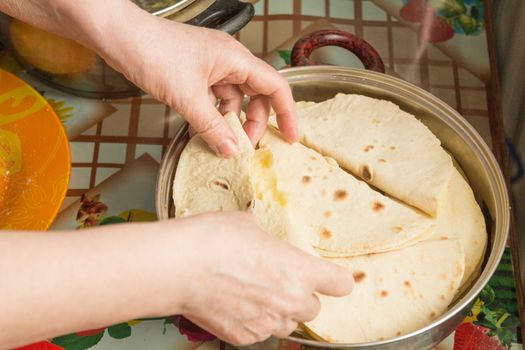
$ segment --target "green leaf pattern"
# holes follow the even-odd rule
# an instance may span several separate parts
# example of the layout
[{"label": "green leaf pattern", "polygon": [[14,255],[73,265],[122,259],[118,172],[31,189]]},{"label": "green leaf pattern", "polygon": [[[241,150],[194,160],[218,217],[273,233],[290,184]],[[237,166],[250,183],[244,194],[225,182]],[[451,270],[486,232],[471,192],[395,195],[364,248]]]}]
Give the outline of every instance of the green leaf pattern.
[{"label": "green leaf pattern", "polygon": [[90,348],[94,346],[99,343],[103,336],[105,332],[101,332],[95,335],[87,336],[79,336],[75,334],[68,335],[52,339],[52,343],[62,347],[67,350],[85,350]]}]

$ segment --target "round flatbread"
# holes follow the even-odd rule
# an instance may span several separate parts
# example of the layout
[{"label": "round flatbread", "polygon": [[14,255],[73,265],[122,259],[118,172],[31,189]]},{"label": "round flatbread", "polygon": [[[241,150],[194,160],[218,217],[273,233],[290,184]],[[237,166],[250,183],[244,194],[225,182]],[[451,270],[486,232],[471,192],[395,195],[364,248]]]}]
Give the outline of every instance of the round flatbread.
[{"label": "round flatbread", "polygon": [[456,240],[437,241],[433,240],[419,243],[401,250],[378,254],[359,256],[352,258],[330,260],[354,272],[355,284],[353,292],[348,296],[340,298],[320,296],[321,311],[313,321],[306,323],[306,327],[319,337],[327,341],[337,343],[357,343],[377,341],[397,337],[425,326],[445,312],[457,291],[463,276],[464,260],[462,245]]}]

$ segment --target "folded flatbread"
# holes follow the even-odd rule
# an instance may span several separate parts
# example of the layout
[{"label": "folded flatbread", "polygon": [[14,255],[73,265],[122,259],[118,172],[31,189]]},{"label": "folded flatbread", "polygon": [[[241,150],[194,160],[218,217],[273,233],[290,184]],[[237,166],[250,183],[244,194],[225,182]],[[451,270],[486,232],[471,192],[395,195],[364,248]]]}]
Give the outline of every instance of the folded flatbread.
[{"label": "folded flatbread", "polygon": [[440,146],[440,141],[427,127],[412,115],[403,111],[395,104],[388,101],[352,94],[338,94],[333,98],[319,103],[303,102],[298,103],[299,132],[302,143],[326,156],[333,158],[345,169],[393,197],[416,207],[435,217],[439,200],[446,188],[453,169],[451,157]]},{"label": "folded flatbread", "polygon": [[199,135],[193,137],[185,147],[178,162],[173,188],[173,196],[177,218],[206,212],[217,211],[225,211],[248,210],[253,204],[254,194],[249,175],[249,164],[254,153],[254,149],[239,120],[235,113],[227,113],[225,118],[237,137],[240,151],[234,158],[226,158],[218,157],[209,147]]},{"label": "folded flatbread", "polygon": [[306,327],[317,337],[334,343],[357,343],[384,340],[405,334],[423,327],[444,313],[456,293],[463,275],[464,264],[461,244],[457,240],[424,241],[402,250],[343,259],[333,259],[334,262],[351,270],[355,279],[354,291],[348,296],[340,298],[319,296],[321,303],[321,311],[313,321],[306,323]]},{"label": "folded flatbread", "polygon": [[[264,221],[272,216],[264,213],[267,208],[272,208],[272,213],[279,209],[288,213],[286,225],[287,235],[278,237],[303,248],[307,246],[316,248],[321,256],[335,256],[339,257],[381,252],[404,247],[428,238],[432,234],[435,221],[422,213],[385,196],[341,169],[333,159],[326,158],[317,152],[299,143],[291,144],[284,141],[272,127],[259,142],[260,147],[256,152],[253,170],[257,199],[256,204],[256,215]],[[266,180],[268,176],[260,176],[272,173],[272,181]]]}]

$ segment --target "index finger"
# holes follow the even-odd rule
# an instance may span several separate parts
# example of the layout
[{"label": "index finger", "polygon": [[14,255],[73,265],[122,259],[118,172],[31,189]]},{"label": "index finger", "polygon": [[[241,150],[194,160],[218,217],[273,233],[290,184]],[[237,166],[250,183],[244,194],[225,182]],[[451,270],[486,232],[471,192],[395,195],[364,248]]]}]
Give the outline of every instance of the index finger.
[{"label": "index finger", "polygon": [[334,263],[325,260],[317,259],[316,263],[313,264],[310,271],[313,285],[316,291],[325,295],[339,297],[350,294],[353,289],[354,283],[354,279],[352,273],[348,270]]},{"label": "index finger", "polygon": [[289,86],[287,82],[275,69],[259,59],[254,59],[254,63],[250,65],[246,82],[249,87],[256,92],[263,95],[268,96],[272,107],[275,112],[279,128],[283,136],[287,141],[292,142],[297,141],[297,118],[294,100]]}]

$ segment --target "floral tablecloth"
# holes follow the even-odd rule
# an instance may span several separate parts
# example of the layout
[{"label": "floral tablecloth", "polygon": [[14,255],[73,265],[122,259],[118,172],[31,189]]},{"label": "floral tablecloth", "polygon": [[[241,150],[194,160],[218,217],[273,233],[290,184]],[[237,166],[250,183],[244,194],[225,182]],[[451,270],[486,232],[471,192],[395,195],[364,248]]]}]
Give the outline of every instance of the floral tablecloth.
[{"label": "floral tablecloth", "polygon": [[[296,40],[306,33],[319,29],[341,29],[362,37],[375,47],[385,63],[388,72],[420,86],[441,98],[465,117],[492,147],[498,158],[502,159],[503,138],[499,132],[502,128],[495,99],[490,98],[499,93],[494,88],[486,27],[484,2],[477,0],[262,0],[255,3],[256,16],[236,37],[255,54],[279,69],[289,64],[290,50]],[[168,143],[182,122],[179,116],[168,107],[146,96],[120,100],[90,100],[61,93],[37,81],[20,68],[6,50],[0,52],[0,67],[14,72],[35,87],[50,101],[64,123],[71,145],[72,171],[68,194],[61,211],[52,227],[53,230],[80,228],[131,221],[156,220],[154,202],[155,184],[159,163]],[[511,253],[508,248],[497,272],[476,302],[471,313],[460,327],[436,349],[442,350],[520,348],[519,316]],[[229,345],[211,339],[185,319],[170,317],[152,320],[130,321],[107,328],[58,337],[33,349],[61,349],[76,350],[89,349],[230,349]],[[336,48],[322,48],[313,53],[318,62],[358,67],[363,67],[353,55]],[[435,8],[436,24],[423,31],[421,3],[429,1]],[[280,349],[297,349],[284,342],[274,346]]]}]

